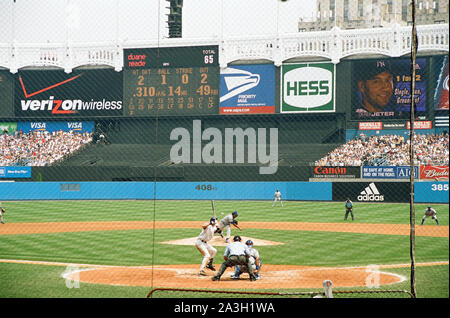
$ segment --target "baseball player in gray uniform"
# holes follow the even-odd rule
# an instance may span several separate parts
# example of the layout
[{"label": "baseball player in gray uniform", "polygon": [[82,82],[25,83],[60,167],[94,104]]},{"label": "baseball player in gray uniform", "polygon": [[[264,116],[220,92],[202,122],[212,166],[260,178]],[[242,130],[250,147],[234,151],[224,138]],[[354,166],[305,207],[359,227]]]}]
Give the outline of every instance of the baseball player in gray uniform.
[{"label": "baseball player in gray uniform", "polygon": [[198,236],[195,243],[196,248],[199,250],[203,257],[202,261],[198,275],[201,276],[206,276],[204,269],[205,267],[214,271],[215,269],[213,265],[213,259],[217,251],[214,247],[207,243],[213,238],[217,226],[216,222],[217,222],[216,218],[212,217],[209,223],[204,223],[202,226],[202,231]]},{"label": "baseball player in gray uniform", "polygon": [[2,203],[0,201],[0,222],[1,224],[5,224],[4,220],[3,219],[3,214],[5,213],[5,209],[2,207]]},{"label": "baseball player in gray uniform", "polygon": [[[229,267],[240,265],[245,265],[249,268],[251,268],[250,257],[250,252],[247,245],[241,243],[241,236],[234,236],[233,243],[229,244],[226,248],[224,254],[224,261],[216,275],[212,277],[212,281],[218,281],[228,266]],[[255,276],[252,271],[251,273],[249,273],[250,277],[250,281],[256,280]]]},{"label": "baseball player in gray uniform", "polygon": [[436,211],[430,206],[429,205],[425,211],[425,214],[422,219],[421,225],[423,225],[426,218],[431,217],[435,220],[437,225],[439,225],[439,223],[436,215]]},{"label": "baseball player in gray uniform", "polygon": [[248,273],[252,272],[258,281],[261,277],[259,273],[262,264],[258,250],[253,247],[253,241],[251,240],[247,240],[245,244],[248,246],[250,254],[249,257],[251,265],[250,271],[249,268],[245,265],[239,265],[235,266],[235,271],[231,276],[232,279],[239,279],[239,276],[243,273],[249,272]]},{"label": "baseball player in gray uniform", "polygon": [[231,233],[231,229],[230,225],[232,225],[240,230],[242,229],[238,226],[238,222],[239,221],[235,220],[238,216],[238,212],[234,210],[234,212],[228,215],[227,215],[222,219],[221,220],[218,225],[218,230],[217,232],[221,234],[224,228],[227,228],[226,241],[228,244]]},{"label": "baseball player in gray uniform", "polygon": [[272,206],[273,207],[275,206],[277,201],[279,201],[281,205],[281,207],[283,207],[282,198],[281,192],[277,189],[276,190],[274,194],[274,198]]}]

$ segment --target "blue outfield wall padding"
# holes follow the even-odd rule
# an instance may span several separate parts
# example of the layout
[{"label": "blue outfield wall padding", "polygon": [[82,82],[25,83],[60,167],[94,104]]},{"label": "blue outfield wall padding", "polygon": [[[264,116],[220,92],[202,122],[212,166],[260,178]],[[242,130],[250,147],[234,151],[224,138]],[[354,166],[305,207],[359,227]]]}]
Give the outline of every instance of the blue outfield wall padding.
[{"label": "blue outfield wall padding", "polygon": [[332,184],[328,182],[316,182],[312,183],[306,182],[159,182],[155,183],[151,182],[6,182],[0,184],[0,200],[104,200],[108,199],[115,200],[133,199],[184,200],[272,200],[275,190],[280,189],[284,200],[332,201]]},{"label": "blue outfield wall padding", "polygon": [[449,182],[441,182],[435,181],[437,182],[414,182],[414,193],[415,191],[414,200],[415,202],[430,203],[449,203]]},{"label": "blue outfield wall padding", "polygon": [[[0,200],[110,200],[143,199],[151,200],[155,198],[161,200],[272,200],[275,190],[279,189],[283,196],[283,200],[321,201],[332,201],[332,182],[326,182],[159,182],[155,183],[151,182],[0,182]],[[415,203],[449,203],[449,182],[415,182]]]}]

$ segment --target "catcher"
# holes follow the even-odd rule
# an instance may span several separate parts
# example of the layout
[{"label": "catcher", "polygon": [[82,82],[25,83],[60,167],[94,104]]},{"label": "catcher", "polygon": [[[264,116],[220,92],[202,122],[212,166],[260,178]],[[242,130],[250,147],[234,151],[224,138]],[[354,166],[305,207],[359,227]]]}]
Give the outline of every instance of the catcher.
[{"label": "catcher", "polygon": [[429,205],[425,211],[425,214],[422,219],[421,225],[423,225],[426,218],[431,217],[435,220],[437,225],[439,225],[439,223],[436,215],[436,211],[430,206]]},{"label": "catcher", "polygon": [[[245,265],[249,268],[251,268],[250,259],[250,252],[247,245],[241,243],[241,236],[234,236],[233,243],[229,244],[226,248],[224,254],[224,261],[216,275],[212,277],[212,281],[219,281],[222,275],[227,268],[228,267],[232,267],[238,265]],[[250,271],[250,281],[255,281],[256,279],[255,275]]]},{"label": "catcher", "polygon": [[238,216],[238,212],[234,210],[234,212],[228,215],[227,215],[219,222],[217,231],[216,232],[220,234],[223,238],[222,232],[225,227],[227,228],[226,243],[228,243],[231,234],[231,230],[230,225],[232,225],[240,230],[242,229],[238,226],[238,222],[239,221],[235,220]]},{"label": "catcher", "polygon": [[250,275],[250,270],[254,275],[257,281],[261,278],[260,274],[259,274],[262,263],[259,254],[258,250],[253,247],[253,242],[252,240],[248,240],[244,243],[248,246],[249,250],[249,260],[251,265],[251,269],[248,268],[247,265],[236,265],[235,267],[235,271],[231,276],[232,279],[239,279],[239,277],[242,273],[246,273],[247,271]]},{"label": "catcher", "polygon": [[2,207],[2,203],[0,201],[0,223],[5,224],[4,220],[3,219],[3,215],[5,214],[6,210]]}]

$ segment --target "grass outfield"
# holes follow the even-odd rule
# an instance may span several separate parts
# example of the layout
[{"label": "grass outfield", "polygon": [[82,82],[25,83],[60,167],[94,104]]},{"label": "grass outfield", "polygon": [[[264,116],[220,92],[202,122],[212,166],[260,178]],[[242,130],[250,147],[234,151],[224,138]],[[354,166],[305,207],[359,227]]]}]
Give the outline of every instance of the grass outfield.
[{"label": "grass outfield", "polygon": [[[186,228],[80,232],[58,233],[2,235],[0,226],[0,259],[49,261],[66,263],[128,266],[176,264],[199,264],[202,258],[195,247],[163,244],[161,242],[198,236],[200,229]],[[249,237],[285,243],[281,245],[257,247],[265,263],[270,264],[309,266],[363,266],[371,264],[409,264],[409,237],[404,235],[391,235],[311,231],[298,231],[279,229],[272,230],[249,228],[240,233],[235,229],[232,234],[238,233]],[[53,222],[160,221],[206,221],[212,215],[210,201],[15,201],[2,203],[7,211],[4,218],[7,223]],[[129,287],[82,283],[80,289],[68,289],[61,275],[65,268],[60,266],[0,263],[0,294],[4,297],[145,297],[149,287]],[[286,202],[284,207],[271,208],[271,201],[216,201],[216,208],[218,219],[236,209],[239,213],[238,221],[243,222],[255,221],[264,222],[307,222],[342,223],[345,211],[342,203],[322,202]],[[369,203],[355,203],[355,223],[380,224],[409,224],[409,204]],[[442,266],[426,266],[417,268],[417,285],[418,297],[449,297],[448,265]],[[429,237],[417,236],[416,241],[416,262],[448,261],[449,249],[448,237]],[[449,225],[449,206],[434,204],[441,225]],[[420,224],[426,204],[416,204],[416,223]],[[390,268],[383,270],[409,277],[409,268]],[[409,280],[388,287],[396,289],[409,289]],[[225,248],[220,246],[216,248],[220,257]],[[401,297],[395,294],[383,294],[383,297]],[[435,222],[428,218],[425,223],[432,226]]]}]

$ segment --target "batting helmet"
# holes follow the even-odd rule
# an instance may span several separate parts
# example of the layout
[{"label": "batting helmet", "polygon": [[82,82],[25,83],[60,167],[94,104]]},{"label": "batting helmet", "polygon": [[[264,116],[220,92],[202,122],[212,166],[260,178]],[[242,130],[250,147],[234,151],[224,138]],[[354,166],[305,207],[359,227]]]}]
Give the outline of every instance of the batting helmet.
[{"label": "batting helmet", "polygon": [[249,246],[253,246],[253,241],[251,240],[247,240],[245,244]]},{"label": "batting helmet", "polygon": [[215,224],[216,220],[216,218],[215,217],[211,217],[210,220],[210,224]]},{"label": "batting helmet", "polygon": [[239,241],[240,242],[241,241],[241,237],[239,236],[234,236],[233,241],[236,241],[234,242]]},{"label": "batting helmet", "polygon": [[236,211],[235,211],[231,214],[234,215],[237,217],[238,216],[238,212]]}]

